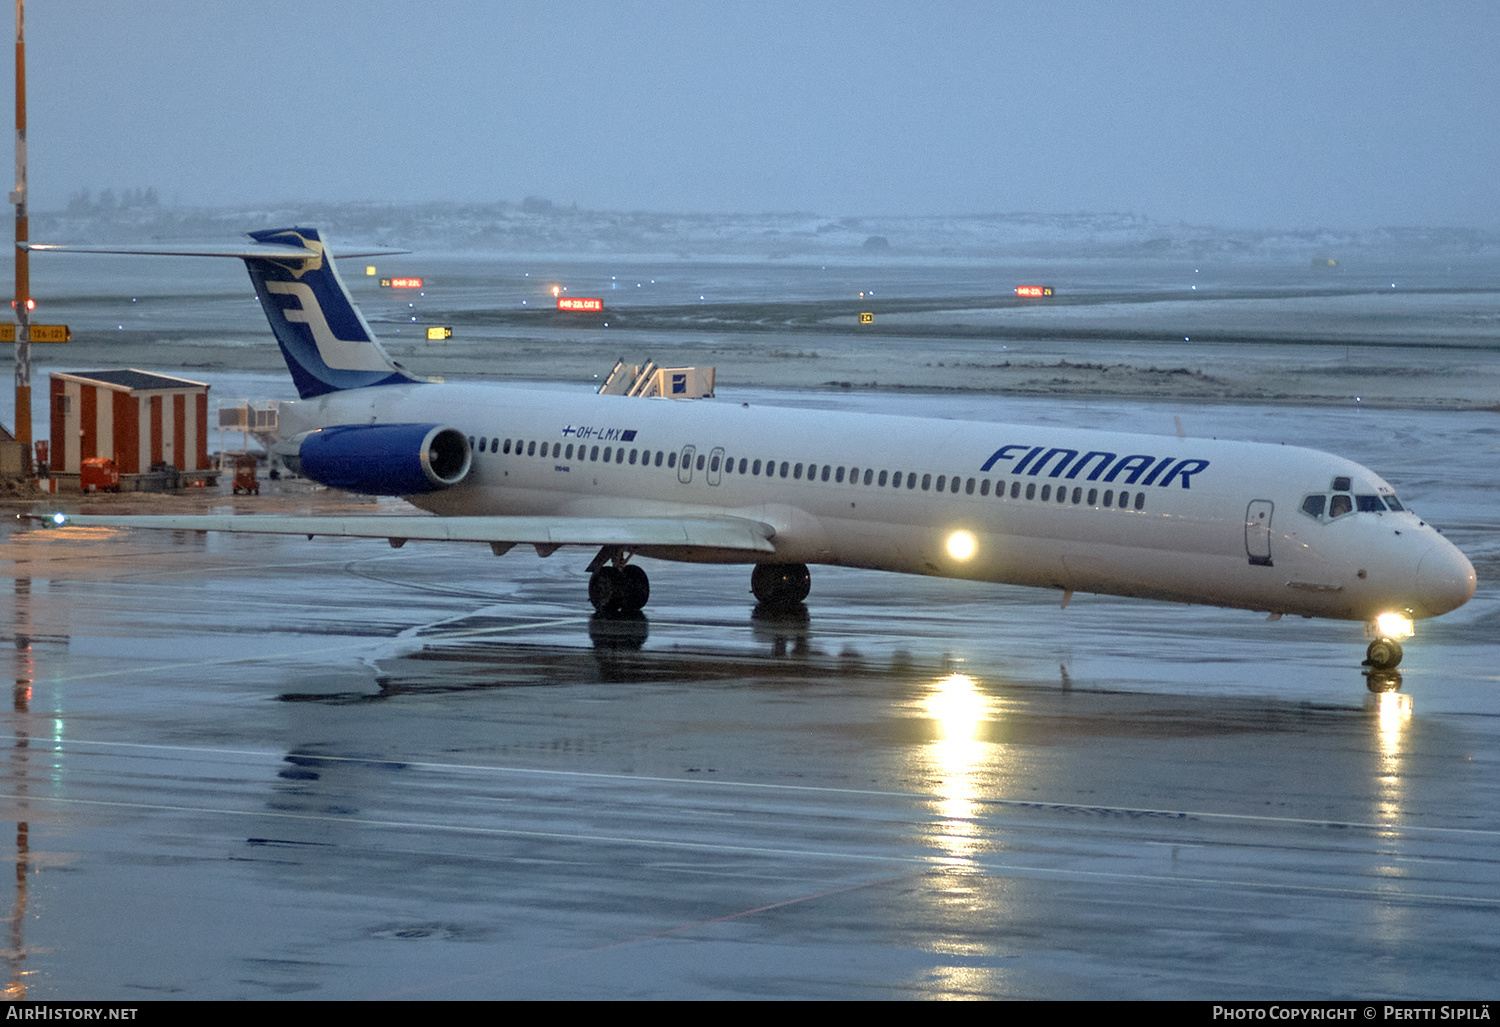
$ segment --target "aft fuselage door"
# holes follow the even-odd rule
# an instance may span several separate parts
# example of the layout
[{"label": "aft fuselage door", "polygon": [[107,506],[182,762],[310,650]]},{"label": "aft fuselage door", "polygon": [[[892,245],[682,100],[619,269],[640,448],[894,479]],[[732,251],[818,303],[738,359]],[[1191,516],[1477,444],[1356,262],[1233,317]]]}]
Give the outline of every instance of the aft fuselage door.
[{"label": "aft fuselage door", "polygon": [[1253,500],[1248,505],[1245,517],[1245,545],[1250,565],[1273,566],[1270,546],[1271,534],[1271,526],[1274,504],[1268,500]]},{"label": "aft fuselage door", "polygon": [[706,472],[707,481],[710,486],[719,486],[721,479],[721,470],[725,451],[723,447],[714,447],[710,452]]}]

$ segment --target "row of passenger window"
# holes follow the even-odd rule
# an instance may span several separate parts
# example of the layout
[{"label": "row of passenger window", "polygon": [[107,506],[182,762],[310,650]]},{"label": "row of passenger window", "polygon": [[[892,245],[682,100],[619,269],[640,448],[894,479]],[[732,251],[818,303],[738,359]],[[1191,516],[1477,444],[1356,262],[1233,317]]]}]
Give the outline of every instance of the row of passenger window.
[{"label": "row of passenger window", "polygon": [[[479,453],[487,452],[569,460],[576,459],[597,462],[626,463],[626,451],[624,447],[603,446],[601,462],[601,447],[557,442],[545,442],[480,437],[477,441],[471,436],[469,442]],[[627,463],[646,465],[653,462],[653,451],[631,449]],[[654,451],[654,466],[676,467],[678,454],[662,451]],[[701,456],[699,460],[700,470],[703,466]]]},{"label": "row of passenger window", "polygon": [[[781,461],[701,455],[696,456],[695,469],[708,472],[786,478],[865,486],[943,492],[990,496],[992,480],[933,474]],[[476,451],[569,460],[576,459],[597,462],[676,468],[679,459],[676,452],[629,449],[620,447],[555,443],[479,437]],[[1012,481],[1009,485],[1009,497],[1077,505],[1086,505],[1144,510],[1145,493],[1108,489],[1102,491],[1097,488],[1070,487]],[[1006,481],[993,482],[993,494],[998,500],[1006,497]],[[684,454],[684,466],[690,457]]]},{"label": "row of passenger window", "polygon": [[[940,475],[925,473],[852,468],[847,469],[847,481],[852,485],[916,489],[973,495],[987,496],[991,494],[992,480]],[[1030,500],[1051,501],[1054,495],[1053,485],[1011,481],[1008,497]],[[805,480],[842,483],[846,481],[846,469],[842,466],[809,464],[805,470]],[[764,475],[786,478],[790,469],[790,475],[795,481],[804,477],[804,464],[768,461],[764,465]],[[1069,503],[1069,487],[1060,485],[1055,489],[1056,503]],[[1071,502],[1075,505],[1084,503],[1085,489],[1079,486],[1072,489]],[[1091,487],[1087,491],[1087,505],[1099,505],[1100,490]],[[993,483],[995,498],[1005,498],[1007,482],[1000,480]],[[1129,492],[1121,491],[1118,495],[1118,507],[1127,508],[1131,504]],[[1115,491],[1104,490],[1102,506],[1115,505]],[[748,467],[749,475],[762,474],[762,461],[754,460]],[[1144,493],[1135,493],[1134,509],[1144,509]],[[747,460],[739,459],[738,473],[747,473]],[[726,461],[726,471],[734,472],[733,458]]]}]

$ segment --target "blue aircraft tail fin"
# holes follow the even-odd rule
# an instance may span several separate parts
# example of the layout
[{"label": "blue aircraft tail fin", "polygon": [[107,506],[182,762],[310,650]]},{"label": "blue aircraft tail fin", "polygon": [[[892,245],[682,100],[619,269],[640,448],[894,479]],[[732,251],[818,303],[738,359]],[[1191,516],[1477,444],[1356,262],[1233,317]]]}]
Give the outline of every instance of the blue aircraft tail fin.
[{"label": "blue aircraft tail fin", "polygon": [[[338,391],[387,384],[401,384],[418,381],[392,361],[353,302],[334,265],[333,256],[314,229],[297,227],[248,233],[253,240],[269,247],[265,256],[240,252],[301,397],[306,399]],[[311,255],[286,255],[285,247],[299,247]]]}]

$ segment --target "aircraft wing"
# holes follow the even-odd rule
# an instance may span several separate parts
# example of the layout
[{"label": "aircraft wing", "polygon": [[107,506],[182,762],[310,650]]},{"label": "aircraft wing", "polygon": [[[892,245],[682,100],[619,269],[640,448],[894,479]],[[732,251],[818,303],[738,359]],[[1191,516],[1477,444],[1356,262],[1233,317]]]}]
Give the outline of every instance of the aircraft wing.
[{"label": "aircraft wing", "polygon": [[102,527],[370,538],[397,540],[424,540],[527,544],[548,547],[567,545],[682,546],[771,554],[774,528],[758,521],[739,517],[627,518],[490,516],[354,516],[350,517],[257,515],[144,515],[126,516],[57,514],[40,519],[59,527]]}]

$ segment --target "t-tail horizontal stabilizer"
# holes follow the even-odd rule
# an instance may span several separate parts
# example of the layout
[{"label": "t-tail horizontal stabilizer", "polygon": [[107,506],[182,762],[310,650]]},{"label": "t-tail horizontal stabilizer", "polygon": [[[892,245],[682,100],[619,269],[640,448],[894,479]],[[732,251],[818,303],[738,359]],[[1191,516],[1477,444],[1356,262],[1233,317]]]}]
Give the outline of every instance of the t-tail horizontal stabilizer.
[{"label": "t-tail horizontal stabilizer", "polygon": [[[139,255],[232,257],[244,260],[266,316],[277,339],[300,396],[306,399],[338,391],[388,384],[419,382],[391,360],[354,304],[334,265],[333,255],[315,229],[296,227],[249,233],[255,244],[234,246],[164,245],[114,246],[23,244],[30,251],[129,254]],[[355,256],[372,256],[404,251],[381,250]]]}]

